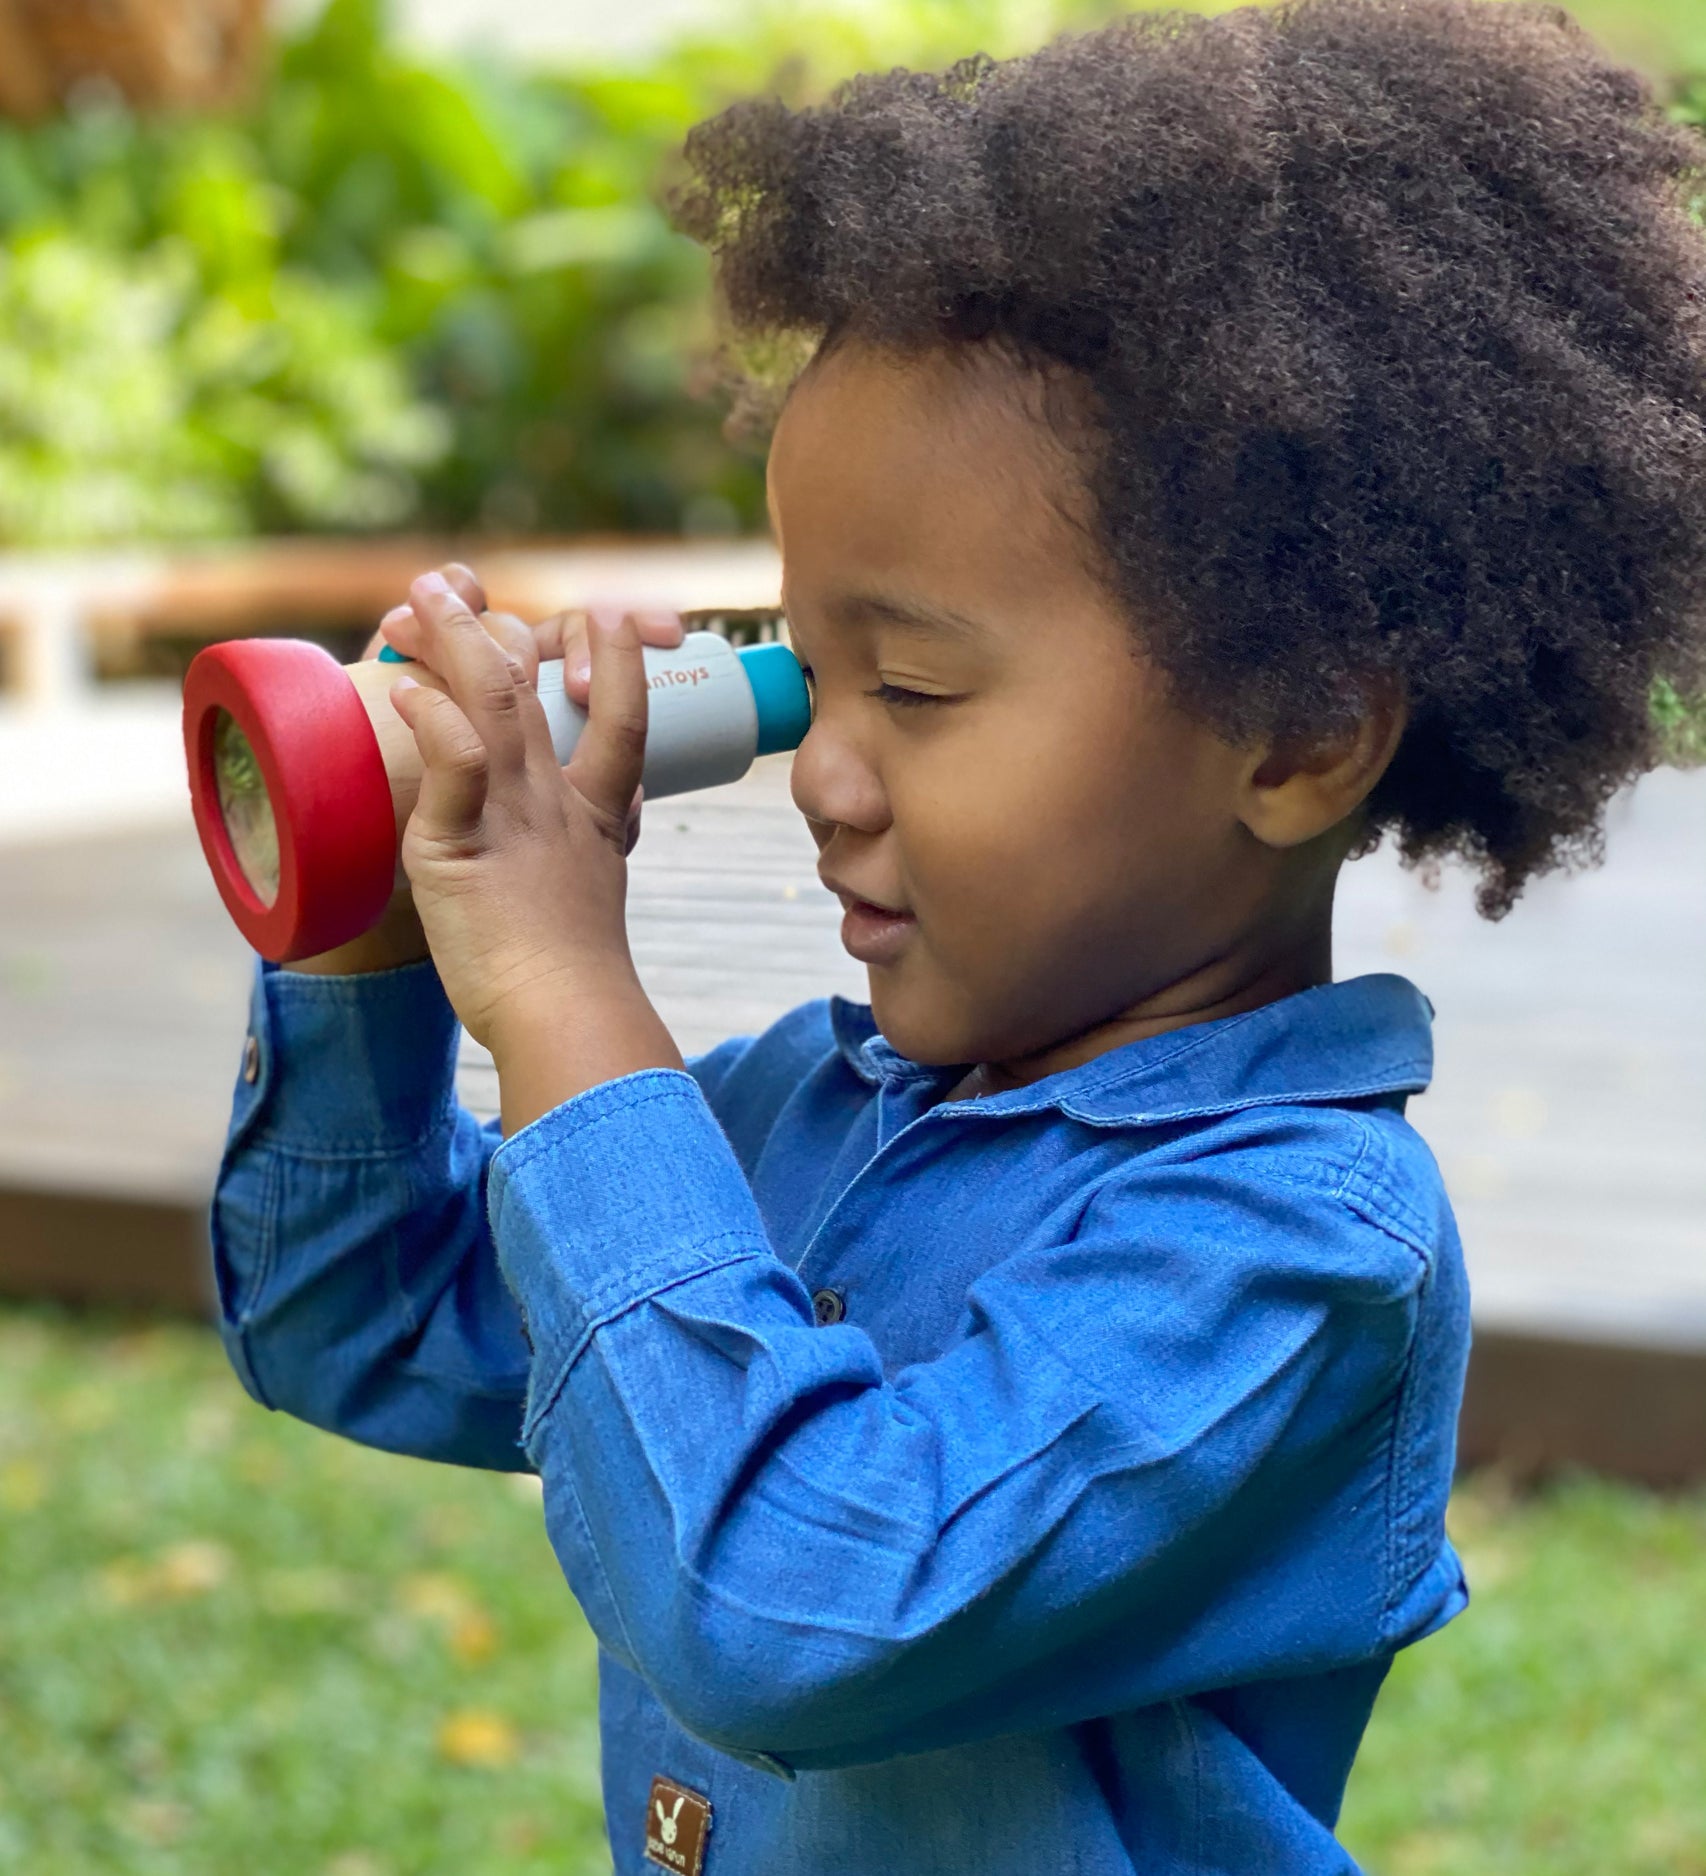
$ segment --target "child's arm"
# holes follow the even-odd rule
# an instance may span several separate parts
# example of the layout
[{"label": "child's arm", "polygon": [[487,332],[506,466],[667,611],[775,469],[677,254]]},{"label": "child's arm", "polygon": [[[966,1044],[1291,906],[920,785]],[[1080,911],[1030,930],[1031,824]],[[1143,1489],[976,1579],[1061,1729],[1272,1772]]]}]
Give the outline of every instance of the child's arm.
[{"label": "child's arm", "polygon": [[[1112,1713],[1255,1679],[1327,1670],[1379,1657],[1455,1612],[1463,1592],[1440,1526],[1467,1325],[1461,1286],[1448,1213],[1417,1220],[1387,1206],[1388,1148],[1358,1116],[1261,1118],[1235,1150],[1133,1156],[1062,1244],[996,1265],[970,1291],[964,1334],[941,1357],[889,1375],[857,1318],[818,1328],[807,1289],[772,1252],[746,1180],[696,1087],[681,1073],[649,1070],[587,1091],[504,1143],[492,1167],[492,1216],[501,1263],[529,1318],[535,1350],[524,1440],[545,1482],[548,1530],[603,1645],[641,1674],[680,1721],[716,1745],[809,1769],[848,1765]],[[1297,1135],[1318,1125],[1318,1159]]]},{"label": "child's arm", "polygon": [[318,975],[258,966],[250,1028],[210,1219],[223,1336],[234,1368],[259,1401],[375,1446],[498,1469],[526,1469],[516,1442],[527,1355],[515,1308],[498,1279],[484,1216],[485,1172],[498,1138],[457,1105],[453,1091],[457,1025],[429,962],[361,975]]},{"label": "child's arm", "polygon": [[[519,1439],[529,1355],[515,1302],[499,1276],[486,1217],[487,1171],[500,1134],[459,1106],[453,1086],[458,1027],[430,961],[352,976],[257,967],[249,1032],[210,1218],[222,1336],[237,1374],[258,1401],[367,1444],[424,1457],[495,1469],[528,1470]],[[694,1063],[713,1083],[723,1061],[744,1046],[738,1039]]]}]

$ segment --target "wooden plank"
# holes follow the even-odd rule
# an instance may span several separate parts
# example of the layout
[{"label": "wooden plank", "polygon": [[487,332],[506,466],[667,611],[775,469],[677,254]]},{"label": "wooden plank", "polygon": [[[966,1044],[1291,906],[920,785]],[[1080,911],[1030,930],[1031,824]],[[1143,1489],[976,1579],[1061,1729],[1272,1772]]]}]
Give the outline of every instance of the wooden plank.
[{"label": "wooden plank", "polygon": [[51,1297],[65,1302],[211,1316],[214,1308],[204,1206],[103,1194],[0,1186],[0,1295],[21,1298]]},{"label": "wooden plank", "polygon": [[259,631],[298,632],[359,627],[365,634],[389,608],[403,601],[415,575],[454,559],[476,568],[494,608],[531,618],[595,599],[647,600],[683,610],[728,609],[741,613],[778,604],[781,565],[773,545],[762,539],[690,541],[612,536],[507,548],[444,539],[282,540],[177,555],[161,561],[148,579],[127,590],[106,588],[85,614],[91,640],[111,650],[154,637],[217,639]]},{"label": "wooden plank", "polygon": [[204,641],[261,632],[365,636],[385,611],[405,598],[411,578],[454,558],[476,566],[495,607],[531,617],[594,600],[650,601],[676,608],[744,613],[777,605],[781,570],[775,547],[762,538],[692,540],[611,536],[537,542],[510,548],[429,537],[286,539],[164,551],[0,554],[0,687],[29,709],[57,710],[94,697],[93,672],[137,676],[147,640]]},{"label": "wooden plank", "polygon": [[1477,1330],[1459,1430],[1459,1463],[1465,1466],[1493,1464],[1524,1483],[1566,1466],[1598,1471],[1660,1487],[1679,1487],[1706,1479],[1706,1350],[1552,1337],[1522,1330]]}]

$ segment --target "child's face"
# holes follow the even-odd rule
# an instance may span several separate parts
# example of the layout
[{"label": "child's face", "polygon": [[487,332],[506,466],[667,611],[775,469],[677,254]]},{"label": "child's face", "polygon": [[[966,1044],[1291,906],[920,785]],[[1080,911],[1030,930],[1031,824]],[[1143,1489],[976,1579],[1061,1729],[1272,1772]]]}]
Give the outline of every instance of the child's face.
[{"label": "child's face", "polygon": [[[1168,1018],[1147,1028],[1192,1021],[1261,961],[1263,945],[1300,944],[1305,900],[1330,914],[1332,868],[1299,865],[1252,834],[1242,818],[1261,752],[1234,748],[1172,706],[1112,597],[1085,567],[1083,540],[1055,506],[1077,500],[1075,471],[1013,393],[1012,368],[992,359],[902,358],[849,344],[824,357],[795,385],[773,440],[769,483],[794,646],[815,677],[817,717],[793,761],[792,792],[820,847],[820,871],[844,892],[910,915],[869,970],[874,1017],[893,1047],[925,1064],[1019,1063],[1135,1012]],[[925,695],[927,702],[871,694],[882,684]],[[959,625],[909,617],[912,609],[956,615]]]}]

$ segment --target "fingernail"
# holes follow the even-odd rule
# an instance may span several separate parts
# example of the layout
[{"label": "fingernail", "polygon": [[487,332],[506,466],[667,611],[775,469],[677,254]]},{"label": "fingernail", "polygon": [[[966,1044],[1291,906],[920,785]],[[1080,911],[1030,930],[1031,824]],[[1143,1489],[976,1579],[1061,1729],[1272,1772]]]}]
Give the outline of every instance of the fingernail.
[{"label": "fingernail", "polygon": [[419,687],[418,681],[411,677],[406,676],[401,678],[390,687],[393,693],[402,690]]},{"label": "fingernail", "polygon": [[422,595],[443,596],[450,594],[452,590],[448,582],[443,575],[435,570],[419,576],[412,584],[411,590]]},{"label": "fingernail", "polygon": [[412,616],[411,608],[406,604],[401,604],[393,608],[384,615],[380,622],[380,627],[383,628],[400,622],[404,619]]},{"label": "fingernail", "polygon": [[571,680],[577,682],[589,680],[591,672],[590,659],[579,659],[570,666],[569,675]]}]

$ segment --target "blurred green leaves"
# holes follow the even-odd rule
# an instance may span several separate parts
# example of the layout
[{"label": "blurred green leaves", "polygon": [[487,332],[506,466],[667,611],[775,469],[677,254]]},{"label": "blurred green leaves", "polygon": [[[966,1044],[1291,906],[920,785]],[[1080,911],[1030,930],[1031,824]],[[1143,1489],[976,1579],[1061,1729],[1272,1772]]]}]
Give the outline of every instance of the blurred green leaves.
[{"label": "blurred green leaves", "polygon": [[305,276],[248,269],[227,290],[209,283],[211,271],[188,241],[170,236],[127,255],[63,229],[38,230],[0,259],[0,540],[48,545],[229,535],[294,527],[384,527],[409,518],[419,499],[414,471],[443,455],[449,429],[440,412],[411,394],[405,375],[348,298]]},{"label": "blurred green leaves", "polygon": [[771,89],[798,104],[861,67],[942,63],[975,48],[1008,53],[1117,10],[1116,0],[896,0],[863,9],[756,7],[741,34],[677,43],[641,71],[545,73],[490,60],[436,64],[396,44],[381,0],[330,0],[313,23],[278,45],[259,95],[241,116],[137,118],[114,97],[91,97],[60,122],[0,131],[0,545],[410,526],[500,531],[727,530],[764,525],[762,462],[723,440],[720,407],[693,390],[712,339],[706,257],[668,229],[656,199],[667,162],[693,124],[740,97]]},{"label": "blurred green leaves", "polygon": [[[940,65],[977,49],[1001,57],[1124,10],[1117,0],[872,0],[750,7],[739,31],[679,41],[638,70],[541,72],[494,59],[434,61],[402,48],[390,32],[383,0],[330,0],[310,24],[279,43],[251,105],[227,117],[136,117],[114,96],[87,95],[65,119],[28,129],[0,124],[0,546],[413,526],[503,533],[758,528],[765,524],[761,459],[722,438],[720,405],[694,393],[712,337],[706,256],[667,228],[656,195],[687,130],[737,98],[769,91],[799,105],[858,69]],[[1706,88],[1677,89],[1678,114],[1706,115]]]}]

